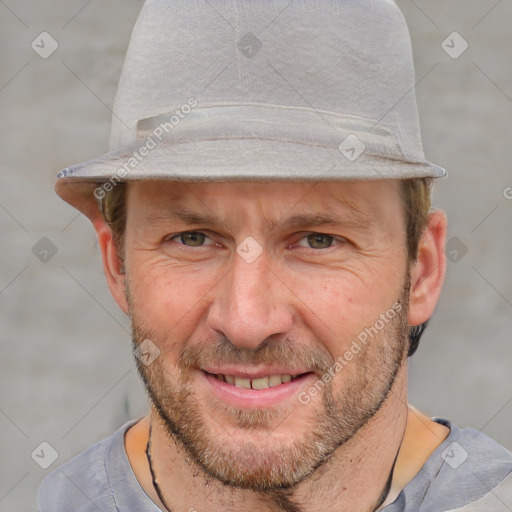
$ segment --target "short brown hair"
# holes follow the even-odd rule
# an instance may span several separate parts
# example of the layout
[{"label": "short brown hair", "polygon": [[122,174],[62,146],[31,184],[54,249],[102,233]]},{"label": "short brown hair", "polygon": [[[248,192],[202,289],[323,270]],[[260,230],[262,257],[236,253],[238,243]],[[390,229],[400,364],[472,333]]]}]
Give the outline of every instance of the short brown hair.
[{"label": "short brown hair", "polygon": [[418,255],[419,243],[427,224],[431,206],[431,193],[433,182],[433,178],[416,178],[401,180],[401,193],[406,219],[406,238],[409,260],[411,262],[416,262]]}]

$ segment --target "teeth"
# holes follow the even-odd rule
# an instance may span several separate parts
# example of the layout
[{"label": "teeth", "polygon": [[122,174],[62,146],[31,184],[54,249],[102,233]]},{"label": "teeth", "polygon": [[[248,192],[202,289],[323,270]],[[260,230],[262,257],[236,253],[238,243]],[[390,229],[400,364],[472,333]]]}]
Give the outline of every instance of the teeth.
[{"label": "teeth", "polygon": [[236,387],[241,388],[250,389],[251,387],[251,379],[245,378],[234,377],[234,383]]},{"label": "teeth", "polygon": [[264,377],[260,378],[252,379],[251,385],[252,384],[252,389],[264,389],[269,387],[269,377]]},{"label": "teeth", "polygon": [[274,387],[281,384],[282,383],[282,379],[280,375],[273,375],[269,377],[269,387]]},{"label": "teeth", "polygon": [[256,390],[266,389],[270,387],[275,387],[283,383],[287,383],[292,380],[292,376],[288,374],[267,376],[253,379],[237,377],[230,375],[217,374],[216,376],[218,380],[226,382],[239,388],[250,389],[258,389]]}]

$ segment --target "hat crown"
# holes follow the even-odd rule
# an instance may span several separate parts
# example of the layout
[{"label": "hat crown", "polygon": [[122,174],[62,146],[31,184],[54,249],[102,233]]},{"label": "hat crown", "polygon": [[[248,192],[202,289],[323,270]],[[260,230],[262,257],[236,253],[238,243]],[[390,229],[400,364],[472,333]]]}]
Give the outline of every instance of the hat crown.
[{"label": "hat crown", "polygon": [[413,160],[423,160],[423,156],[414,88],[415,80],[409,32],[402,14],[391,0],[250,0],[147,0],[132,34],[116,98],[111,137],[111,151],[136,142],[139,121],[178,110],[193,97],[200,108],[222,105],[266,105],[326,112],[365,120],[366,124],[388,130],[396,140],[404,157]]}]

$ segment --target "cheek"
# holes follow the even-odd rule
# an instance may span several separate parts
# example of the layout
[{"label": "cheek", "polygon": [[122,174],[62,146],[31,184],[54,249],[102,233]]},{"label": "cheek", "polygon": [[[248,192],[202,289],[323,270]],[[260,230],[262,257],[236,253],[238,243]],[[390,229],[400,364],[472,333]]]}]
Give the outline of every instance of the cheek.
[{"label": "cheek", "polygon": [[217,279],[212,276],[207,277],[203,274],[200,278],[185,269],[173,268],[161,262],[147,261],[133,265],[129,278],[134,312],[139,322],[143,323],[153,334],[161,339],[173,339],[182,340],[189,336],[200,321],[205,309],[209,290],[213,288]]},{"label": "cheek", "polygon": [[396,301],[401,298],[402,282],[396,277],[396,273],[391,274],[379,273],[379,275],[340,271],[326,279],[317,279],[314,285],[310,279],[302,279],[295,284],[295,288],[302,304],[300,315],[307,326],[326,347],[334,358],[339,355],[344,353],[364,330],[373,326],[387,312],[396,308]]}]

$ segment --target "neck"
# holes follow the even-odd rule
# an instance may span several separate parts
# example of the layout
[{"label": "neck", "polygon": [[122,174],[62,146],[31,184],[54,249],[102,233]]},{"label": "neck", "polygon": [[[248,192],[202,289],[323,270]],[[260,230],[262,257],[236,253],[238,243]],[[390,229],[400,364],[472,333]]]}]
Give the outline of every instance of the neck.
[{"label": "neck", "polygon": [[[400,456],[397,460],[406,427],[408,414],[406,390],[406,371],[405,366],[400,372],[386,401],[374,417],[350,440],[338,448],[332,455],[314,474],[290,490],[264,493],[241,489],[233,489],[207,477],[199,466],[191,461],[184,449],[177,443],[170,439],[156,411],[152,410],[151,415],[152,432],[151,437],[152,466],[163,500],[159,500],[154,491],[148,493],[160,506],[165,505],[171,510],[196,510],[269,511],[302,511],[315,512],[328,508],[343,511],[361,510],[370,512],[376,510],[387,495],[388,485],[395,461],[401,466]],[[391,490],[396,491],[395,475]]]}]

